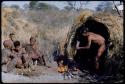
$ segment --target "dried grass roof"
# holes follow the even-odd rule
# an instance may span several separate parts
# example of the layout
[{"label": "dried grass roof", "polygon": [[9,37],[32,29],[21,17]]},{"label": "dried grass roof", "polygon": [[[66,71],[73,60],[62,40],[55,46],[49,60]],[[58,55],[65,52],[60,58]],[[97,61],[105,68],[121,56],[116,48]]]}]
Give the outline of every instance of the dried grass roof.
[{"label": "dried grass roof", "polygon": [[113,44],[115,45],[113,49],[110,50],[110,54],[115,55],[113,54],[121,53],[118,51],[123,51],[121,50],[123,46],[123,18],[122,18],[118,16],[114,16],[113,14],[109,13],[100,12],[96,13],[93,13],[89,11],[85,11],[81,13],[74,21],[74,23],[72,27],[67,35],[67,42],[66,40],[67,45],[66,49],[68,53],[70,56],[74,55],[75,51],[74,48],[71,47],[71,41],[72,39],[75,35],[76,29],[87,21],[88,17],[90,17],[90,16],[95,20],[98,22],[103,23],[108,29],[110,36],[110,38]]}]

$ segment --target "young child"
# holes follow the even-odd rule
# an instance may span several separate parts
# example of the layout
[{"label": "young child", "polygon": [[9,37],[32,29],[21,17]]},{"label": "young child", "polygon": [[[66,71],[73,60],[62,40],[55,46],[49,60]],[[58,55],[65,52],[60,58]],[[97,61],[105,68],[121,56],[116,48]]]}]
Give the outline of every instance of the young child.
[{"label": "young child", "polygon": [[7,40],[3,42],[4,48],[3,50],[2,48],[2,64],[6,64],[8,60],[9,60],[12,53],[11,49],[12,47],[11,43],[12,45],[13,43],[11,41]]},{"label": "young child", "polygon": [[14,55],[14,59],[16,63],[16,68],[22,68],[23,66],[22,58],[23,58],[22,52],[21,48],[20,43],[19,41],[15,41],[14,43],[14,47],[15,47],[13,50]]},{"label": "young child", "polygon": [[31,56],[32,60],[34,65],[37,65],[37,61],[40,65],[42,65],[46,66],[46,64],[43,53],[41,53],[41,52],[38,48],[37,41],[36,43],[36,38],[35,37],[31,37],[30,40],[30,44],[25,47],[26,51],[27,51],[29,56]]},{"label": "young child", "polygon": [[23,75],[25,70],[28,69],[28,72],[31,72],[32,61],[30,56],[26,53],[25,49],[21,47],[21,45],[19,41],[15,41],[14,44],[15,49],[13,49],[14,56],[15,66],[17,69],[17,74],[21,69],[21,74]]},{"label": "young child", "polygon": [[14,67],[13,59],[14,57],[12,51],[12,45],[13,45],[12,41],[8,40],[6,40],[3,42],[4,48],[3,50],[2,48],[2,71],[7,72],[11,71]]},{"label": "young child", "polygon": [[13,49],[13,51],[15,58],[16,66],[17,68],[21,68],[24,67],[25,68],[29,66],[30,65],[29,62],[31,61],[31,57],[26,53],[25,49],[21,47],[21,45],[19,41],[15,41],[14,44],[15,49]]}]

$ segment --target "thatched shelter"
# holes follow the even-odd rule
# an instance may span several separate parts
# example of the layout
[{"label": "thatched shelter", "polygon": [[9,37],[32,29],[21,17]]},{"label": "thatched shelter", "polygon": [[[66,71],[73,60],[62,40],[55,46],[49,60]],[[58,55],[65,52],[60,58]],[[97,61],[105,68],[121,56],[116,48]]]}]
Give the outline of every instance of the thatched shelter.
[{"label": "thatched shelter", "polygon": [[[64,50],[67,55],[72,58],[74,57],[76,52],[76,47],[75,49],[76,43],[77,35],[82,27],[83,25],[87,27],[88,27],[91,32],[97,33],[101,35],[105,38],[108,51],[108,55],[107,58],[110,57],[116,61],[117,62],[119,63],[123,60],[120,60],[123,55],[123,18],[122,18],[118,16],[114,16],[113,14],[101,12],[97,13],[93,13],[89,11],[85,11],[81,13],[76,19],[75,21],[74,19],[74,23],[67,35],[66,42],[64,46],[65,48]],[[99,24],[96,24],[97,23]]]}]

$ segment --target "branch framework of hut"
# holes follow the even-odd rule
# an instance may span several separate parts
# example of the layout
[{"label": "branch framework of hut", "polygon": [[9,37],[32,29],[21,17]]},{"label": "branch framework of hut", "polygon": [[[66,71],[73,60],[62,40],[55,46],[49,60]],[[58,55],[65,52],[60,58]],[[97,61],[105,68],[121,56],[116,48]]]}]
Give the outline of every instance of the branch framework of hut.
[{"label": "branch framework of hut", "polygon": [[[75,22],[67,35],[66,43],[65,44],[64,51],[70,58],[74,58],[76,55],[76,45],[77,39],[79,35],[81,30],[83,29],[83,31],[85,27],[89,28],[89,31],[92,32],[99,34],[105,38],[106,42],[106,50],[101,57],[103,58],[100,58],[102,66],[100,67],[102,68],[101,72],[109,73],[112,72],[119,73],[122,67],[123,63],[123,19],[117,16],[113,16],[112,14],[106,13],[93,13],[89,14],[85,12],[83,15],[78,16],[80,17],[78,21],[77,19],[77,22]],[[84,52],[79,53],[79,55],[82,55],[90,57],[94,57],[97,53],[98,47],[97,45],[93,43],[91,46],[89,51],[85,52],[87,54],[83,54]],[[112,70],[115,69],[115,71],[105,70],[106,69],[110,69],[108,68],[112,67]],[[81,64],[83,65],[84,58],[81,58]],[[93,62],[87,65],[88,66],[92,66],[93,64]],[[111,59],[107,59],[110,57],[112,57]],[[114,65],[110,64],[113,63]]]}]

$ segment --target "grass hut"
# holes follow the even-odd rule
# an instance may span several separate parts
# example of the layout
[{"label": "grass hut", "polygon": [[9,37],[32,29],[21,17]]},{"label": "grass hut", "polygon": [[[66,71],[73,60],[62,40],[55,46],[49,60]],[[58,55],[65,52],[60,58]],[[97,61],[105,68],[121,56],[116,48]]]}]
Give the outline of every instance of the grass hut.
[{"label": "grass hut", "polygon": [[105,65],[109,63],[112,60],[116,65],[118,70],[117,71],[121,70],[123,66],[123,18],[122,18],[118,16],[114,16],[113,14],[101,12],[95,13],[89,11],[85,11],[81,13],[74,21],[74,23],[69,31],[67,35],[66,41],[64,47],[64,49],[65,53],[70,57],[68,58],[72,58],[74,57],[76,53],[76,50],[75,45],[76,47],[77,34],[79,33],[80,29],[83,25],[87,27],[88,27],[91,32],[97,33],[101,35],[105,38],[108,52],[108,55],[106,57]]}]

